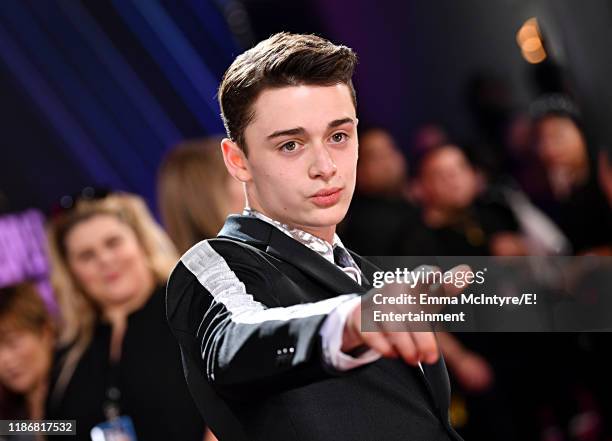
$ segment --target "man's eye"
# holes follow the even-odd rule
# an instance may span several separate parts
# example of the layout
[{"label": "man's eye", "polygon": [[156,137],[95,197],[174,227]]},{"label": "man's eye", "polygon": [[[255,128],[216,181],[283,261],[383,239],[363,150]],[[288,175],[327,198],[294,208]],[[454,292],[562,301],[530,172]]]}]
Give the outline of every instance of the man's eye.
[{"label": "man's eye", "polygon": [[344,141],[347,137],[348,136],[344,133],[336,133],[331,137],[333,141],[338,143]]},{"label": "man's eye", "polygon": [[281,146],[281,150],[283,150],[289,152],[295,151],[297,149],[297,145],[295,141],[291,141],[286,143]]}]

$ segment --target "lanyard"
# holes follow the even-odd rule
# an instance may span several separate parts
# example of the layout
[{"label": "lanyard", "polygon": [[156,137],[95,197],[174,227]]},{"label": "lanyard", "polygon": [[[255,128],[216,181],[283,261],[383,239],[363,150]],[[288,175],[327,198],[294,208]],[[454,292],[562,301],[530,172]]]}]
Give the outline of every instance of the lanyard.
[{"label": "lanyard", "polygon": [[121,392],[119,386],[119,368],[120,366],[118,361],[112,361],[109,367],[107,378],[107,382],[105,394],[105,400],[103,406],[103,411],[107,420],[111,421],[119,417],[120,413],[120,404]]}]

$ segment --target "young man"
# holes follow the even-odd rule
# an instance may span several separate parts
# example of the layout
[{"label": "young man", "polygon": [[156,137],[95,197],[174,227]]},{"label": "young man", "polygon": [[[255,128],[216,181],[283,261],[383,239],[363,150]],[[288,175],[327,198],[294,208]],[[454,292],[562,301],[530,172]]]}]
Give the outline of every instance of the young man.
[{"label": "young man", "polygon": [[194,398],[209,425],[220,440],[418,440],[429,441],[459,439],[448,421],[449,390],[448,378],[432,332],[360,332],[360,296],[370,290],[374,265],[345,249],[334,230],[346,213],[354,190],[358,154],[356,100],[351,80],[357,56],[350,49],[314,36],[281,33],[273,36],[238,57],[226,72],[219,89],[219,100],[228,136],[221,144],[228,171],[246,186],[247,206],[243,215],[230,217],[216,239],[198,243],[183,256],[168,281],[167,316],[181,347],[187,381]]}]

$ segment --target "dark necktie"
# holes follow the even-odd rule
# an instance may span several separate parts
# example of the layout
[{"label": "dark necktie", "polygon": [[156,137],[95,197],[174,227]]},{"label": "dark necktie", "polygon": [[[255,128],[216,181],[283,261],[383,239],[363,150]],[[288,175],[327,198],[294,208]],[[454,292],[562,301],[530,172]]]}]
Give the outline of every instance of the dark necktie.
[{"label": "dark necktie", "polygon": [[334,261],[336,265],[340,266],[341,268],[352,267],[350,256],[348,252],[344,248],[340,246],[334,246],[333,251]]},{"label": "dark necktie", "polygon": [[358,284],[361,285],[361,272],[358,267],[356,267],[350,255],[347,250],[340,246],[336,246],[333,250],[334,259],[334,263],[339,267],[350,277]]}]

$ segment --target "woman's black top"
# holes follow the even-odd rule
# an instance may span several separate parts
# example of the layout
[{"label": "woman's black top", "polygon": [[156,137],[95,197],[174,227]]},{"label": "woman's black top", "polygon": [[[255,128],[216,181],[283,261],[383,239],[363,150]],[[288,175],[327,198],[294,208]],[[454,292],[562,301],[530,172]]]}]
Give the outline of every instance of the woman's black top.
[{"label": "woman's black top", "polygon": [[[108,384],[116,371],[116,384],[120,391],[119,405],[121,415],[132,417],[138,441],[162,440],[199,441],[203,439],[205,425],[189,393],[183,373],[179,347],[166,322],[164,287],[159,286],[154,292],[144,307],[130,315],[122,347],[120,363],[114,369],[109,360],[111,337],[111,328],[109,324],[97,322],[92,341],[80,360],[72,377],[64,392],[58,395],[51,393],[47,401],[46,419],[75,419],[77,435],[64,437],[71,441],[90,440],[90,431],[92,427],[106,420],[103,408],[106,401]],[[49,391],[54,391],[60,366],[55,362]],[[54,441],[60,441],[63,437],[53,436]]]}]

